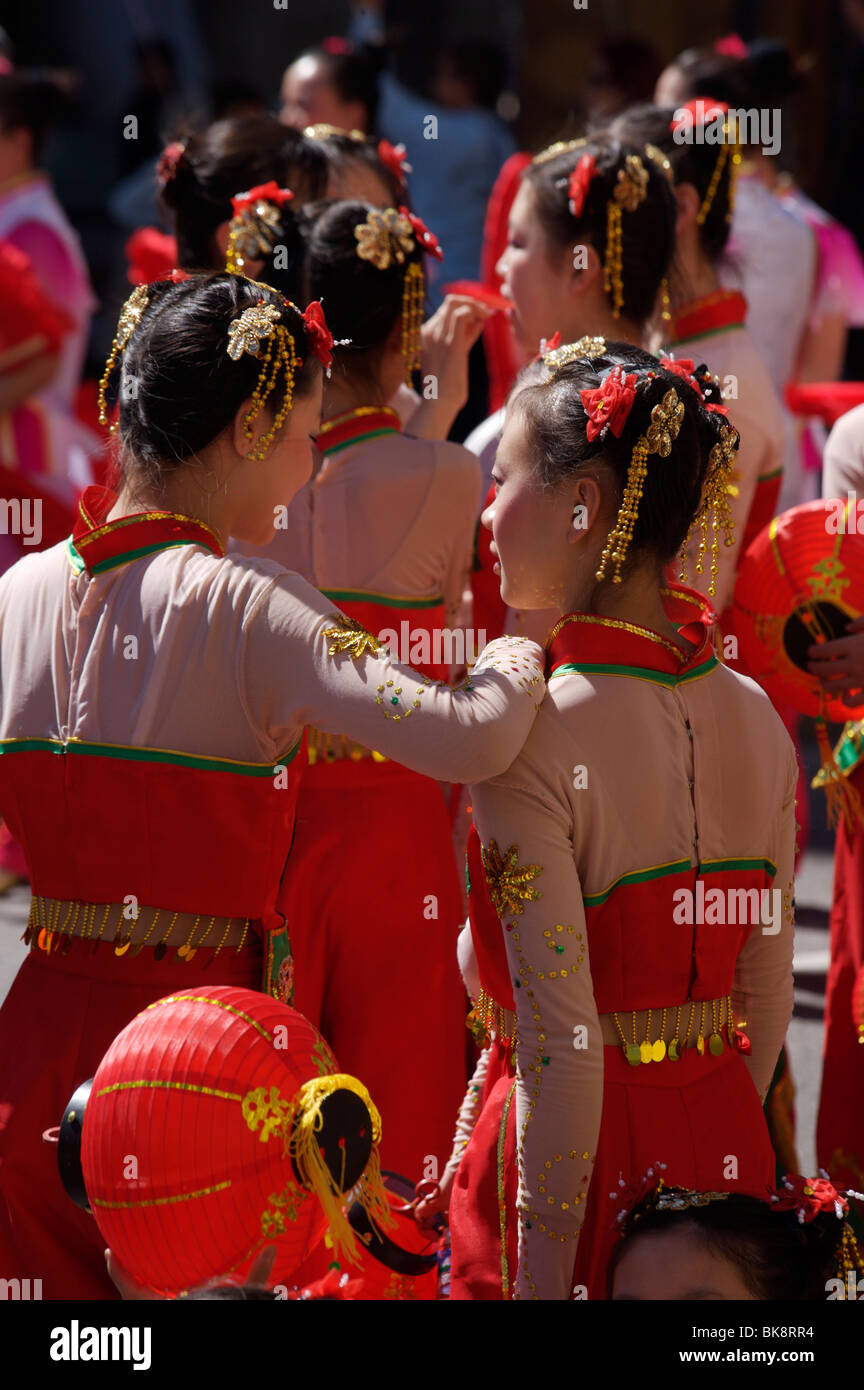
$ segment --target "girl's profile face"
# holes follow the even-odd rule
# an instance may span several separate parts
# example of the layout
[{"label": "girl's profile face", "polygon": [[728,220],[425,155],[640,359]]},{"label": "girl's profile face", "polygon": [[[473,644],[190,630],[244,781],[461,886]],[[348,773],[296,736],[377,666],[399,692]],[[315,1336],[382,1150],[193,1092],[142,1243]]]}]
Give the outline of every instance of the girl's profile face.
[{"label": "girl's profile face", "polygon": [[510,403],[492,474],[496,496],[482,514],[481,521],[493,534],[491,549],[496,558],[495,573],[500,576],[501,596],[509,606],[526,610],[555,609],[563,611],[573,590],[573,578],[585,546],[574,548],[571,542],[574,500],[573,487],[547,488],[538,480],[529,436],[521,409]]},{"label": "girl's profile face", "polygon": [[612,1296],[613,1301],[758,1301],[745,1283],[736,1265],[713,1251],[694,1227],[683,1225],[667,1233],[652,1231],[642,1236],[634,1235],[619,1262],[615,1272]]},{"label": "girl's profile face", "polygon": [[520,345],[528,352],[536,352],[541,340],[550,338],[559,330],[565,343],[580,334],[572,332],[573,308],[570,301],[573,276],[571,249],[552,246],[536,213],[534,195],[529,184],[523,180],[511,209],[508,226],[508,244],[495,269],[502,280],[502,293],[512,301],[511,326]]}]

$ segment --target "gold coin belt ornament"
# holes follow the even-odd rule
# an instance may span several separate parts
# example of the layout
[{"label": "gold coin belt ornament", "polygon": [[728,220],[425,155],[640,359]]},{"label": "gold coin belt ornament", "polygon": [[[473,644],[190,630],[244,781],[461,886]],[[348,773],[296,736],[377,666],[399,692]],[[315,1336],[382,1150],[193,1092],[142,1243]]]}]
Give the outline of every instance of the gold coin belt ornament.
[{"label": "gold coin belt ornament", "polygon": [[[649,1008],[646,1015],[645,1034],[641,1043],[637,1039],[637,1016],[635,1010],[631,1016],[631,1039],[627,1038],[618,1012],[613,1012],[612,1016],[620,1039],[621,1050],[628,1064],[634,1066],[665,1061],[677,1062],[688,1047],[694,1048],[700,1057],[707,1052],[716,1057],[722,1054],[726,1045],[733,1049],[736,1044],[731,995],[722,1000],[710,1000],[711,1016],[711,1033],[706,1035],[706,1018],[708,1001],[690,1002],[689,1018],[682,1037],[681,1020],[684,1005],[676,1006],[671,1038],[667,1044],[665,1036],[669,1008],[665,1007],[661,1010],[659,1036],[651,1040],[652,1017],[657,1011]],[[691,1035],[697,1007],[700,1011],[698,1030],[691,1042]],[[725,1003],[725,1022],[721,1023],[722,1007]],[[722,1034],[725,1029],[726,1044]]]}]

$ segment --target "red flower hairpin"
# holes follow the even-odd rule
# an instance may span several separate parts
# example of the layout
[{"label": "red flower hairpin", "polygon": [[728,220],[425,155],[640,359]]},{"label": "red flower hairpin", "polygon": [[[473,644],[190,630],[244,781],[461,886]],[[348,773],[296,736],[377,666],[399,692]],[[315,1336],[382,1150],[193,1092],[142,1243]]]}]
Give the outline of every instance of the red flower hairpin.
[{"label": "red flower hairpin", "polygon": [[694,373],[695,364],[692,359],[677,359],[667,356],[661,355],[659,359],[664,369],[677,375],[695,390],[701,400],[704,395],[700,384]]},{"label": "red flower hairpin", "polygon": [[749,59],[749,51],[747,45],[738,34],[732,33],[717,40],[714,45],[714,51],[720,55],[741,59]]},{"label": "red flower hairpin", "polygon": [[395,146],[385,139],[381,139],[378,144],[377,150],[379,161],[394,175],[404,191],[406,184],[406,174],[413,172],[412,167],[407,161],[405,145],[401,143]]},{"label": "red flower hairpin", "polygon": [[569,208],[572,215],[577,218],[581,216],[590,185],[596,171],[595,157],[589,153],[584,153],[571,173],[569,181]]},{"label": "red flower hairpin", "polygon": [[264,184],[255,187],[232,198],[232,207],[235,217],[245,209],[260,201],[268,202],[278,207],[293,199],[294,195],[290,189],[280,188],[274,179]]},{"label": "red flower hairpin", "polygon": [[860,1199],[863,1195],[853,1191],[839,1192],[831,1182],[825,1170],[820,1170],[821,1176],[817,1178],[806,1178],[800,1175],[786,1175],[780,1188],[769,1195],[775,1210],[795,1210],[799,1223],[804,1224],[813,1221],[822,1211],[831,1212],[842,1221],[849,1213],[849,1195]]},{"label": "red flower hairpin", "polygon": [[301,315],[303,319],[312,352],[322,364],[328,373],[332,364],[332,352],[334,341],[331,333],[327,325],[322,306],[320,301],[312,301]]},{"label": "red flower hairpin", "polygon": [[170,273],[168,277],[172,282],[176,284],[189,279],[192,278],[190,274],[179,268],[175,268]]},{"label": "red flower hairpin", "polygon": [[670,123],[670,130],[674,133],[679,130],[697,125],[706,125],[718,117],[728,114],[729,108],[727,103],[714,101],[709,98],[697,98],[689,101],[682,106],[676,109],[676,115]]},{"label": "red flower hairpin", "polygon": [[400,206],[398,210],[401,215],[408,219],[414,232],[416,241],[424,251],[439,261],[443,261],[444,254],[436,237],[426,226],[422,219],[412,213],[404,206]]},{"label": "red flower hairpin", "polygon": [[539,349],[537,356],[534,360],[539,361],[548,354],[558,349],[561,345],[561,335],[560,330],[556,330],[554,334],[548,339],[541,339]]},{"label": "red flower hairpin", "polygon": [[159,185],[164,188],[176,175],[178,164],[185,152],[186,146],[184,142],[176,141],[168,144],[163,151],[158,161],[156,169],[156,175]]},{"label": "red flower hairpin", "polygon": [[580,397],[588,418],[586,433],[589,441],[593,441],[608,427],[616,437],[620,437],[635,399],[637,378],[635,374],[622,375],[621,367],[616,365],[597,389],[580,391]]}]

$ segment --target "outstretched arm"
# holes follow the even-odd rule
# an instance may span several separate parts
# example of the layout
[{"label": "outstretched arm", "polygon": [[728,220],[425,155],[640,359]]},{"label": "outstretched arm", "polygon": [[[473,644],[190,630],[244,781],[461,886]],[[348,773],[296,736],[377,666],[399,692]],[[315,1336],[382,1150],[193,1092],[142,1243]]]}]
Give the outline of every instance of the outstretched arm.
[{"label": "outstretched arm", "polygon": [[529,732],[545,689],[540,648],[520,638],[501,638],[486,647],[467,682],[454,690],[419,674],[410,667],[394,662],[374,638],[297,575],[287,574],[275,580],[248,616],[237,676],[253,723],[277,747],[284,747],[299,726],[310,724],[327,733],[342,734],[423,774],[458,783],[485,779],[506,769],[516,757]]}]

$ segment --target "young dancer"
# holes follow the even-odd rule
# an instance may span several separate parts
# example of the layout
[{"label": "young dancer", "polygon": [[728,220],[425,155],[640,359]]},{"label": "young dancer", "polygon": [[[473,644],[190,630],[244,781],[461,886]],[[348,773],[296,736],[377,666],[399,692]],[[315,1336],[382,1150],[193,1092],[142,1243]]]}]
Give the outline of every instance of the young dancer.
[{"label": "young dancer", "polygon": [[[343,1065],[363,1075],[389,1120],[383,1164],[417,1182],[431,1162],[442,1168],[448,1152],[452,1116],[465,1089],[465,999],[454,951],[462,904],[446,798],[451,790],[383,758],[378,744],[322,735],[314,729],[309,734],[310,762],[299,791],[295,848],[279,903],[291,927],[297,1008],[323,1029]],[[328,205],[308,230],[310,293],[331,307],[329,322],[337,340],[332,377],[326,384],[313,478],[297,495],[267,554],[297,570],[383,641],[385,636],[428,675],[447,680],[453,668],[473,659],[463,602],[469,582],[480,482],[477,460],[459,445],[407,436],[389,402],[416,359],[425,251],[439,254],[434,237],[412,215],[355,201]],[[422,942],[422,984],[408,941]],[[406,1064],[394,1066],[394,1036]]]},{"label": "young dancer", "polygon": [[[272,536],[275,515],[310,476],[310,436],[320,429],[321,365],[329,365],[331,339],[317,304],[302,314],[265,285],[224,273],[137,290],[124,308],[109,369],[123,353],[119,385],[120,494],[87,490],[69,542],[18,562],[0,581],[0,811],[25,849],[34,894],[28,931],[31,947],[0,1013],[3,1127],[0,1137],[0,1268],[11,1277],[41,1277],[46,1297],[99,1297],[110,1291],[91,1221],[68,1202],[41,1133],[56,1122],[74,1088],[92,1072],[110,1041],[139,1009],[182,984],[237,983],[290,996],[290,953],[276,899],[289,849],[307,724],[398,758],[429,777],[461,781],[503,770],[525,740],[543,684],[535,647],[507,640],[484,653],[467,688],[452,691],[391,658],[333,601],[275,562],[225,554],[229,535],[260,546]],[[411,953],[423,950],[422,920],[403,945]],[[389,809],[406,820],[414,814],[410,803]]]},{"label": "young dancer", "polygon": [[496,497],[486,512],[507,603],[558,610],[547,648],[548,694],[524,749],[507,773],[471,790],[478,839],[470,845],[471,923],[479,970],[478,1024],[494,1035],[479,1115],[450,1190],[434,1200],[450,1207],[453,1296],[464,1298],[535,1298],[602,1297],[611,1239],[607,1195],[619,1177],[650,1164],[662,1138],[670,1182],[759,1194],[772,1181],[773,1157],[761,1106],[791,1013],[795,758],[789,741],[766,696],[716,660],[708,633],[712,616],[697,593],[664,583],[666,568],[694,532],[707,550],[716,549],[729,525],[727,486],[738,437],[712,405],[720,396],[706,371],[694,383],[638,349],[615,343],[590,361],[565,348],[551,355],[547,380],[514,396],[495,466]]}]

